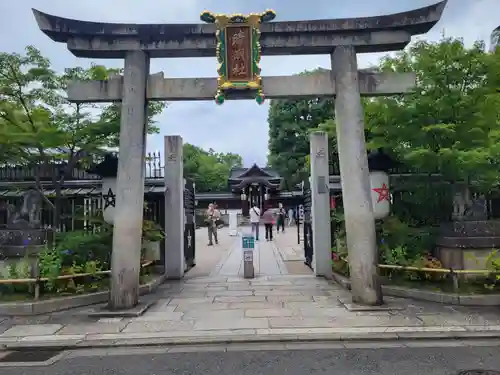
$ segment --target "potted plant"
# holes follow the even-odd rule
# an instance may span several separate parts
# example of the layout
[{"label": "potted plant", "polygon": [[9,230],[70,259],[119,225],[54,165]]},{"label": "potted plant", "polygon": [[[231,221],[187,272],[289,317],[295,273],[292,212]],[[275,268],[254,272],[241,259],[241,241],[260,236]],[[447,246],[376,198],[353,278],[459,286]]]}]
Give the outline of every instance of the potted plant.
[{"label": "potted plant", "polygon": [[161,226],[150,220],[144,220],[143,223],[142,246],[144,253],[144,260],[155,261],[160,260],[160,242],[165,238],[165,234]]}]

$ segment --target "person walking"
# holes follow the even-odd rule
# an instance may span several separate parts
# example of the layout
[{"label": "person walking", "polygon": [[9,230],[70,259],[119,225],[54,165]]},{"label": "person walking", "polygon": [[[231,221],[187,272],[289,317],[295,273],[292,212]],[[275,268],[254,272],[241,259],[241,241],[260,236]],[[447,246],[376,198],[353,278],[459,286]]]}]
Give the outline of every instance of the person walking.
[{"label": "person walking", "polygon": [[259,227],[261,218],[261,214],[260,210],[255,203],[250,210],[249,212],[250,216],[250,220],[252,229],[252,233],[254,234],[256,242],[257,241],[259,241]]},{"label": "person walking", "polygon": [[265,237],[267,241],[272,241],[273,239],[273,226],[275,219],[275,213],[273,209],[271,208],[267,208],[264,212],[262,216],[262,220],[264,224],[265,228]]},{"label": "person walking", "polygon": [[288,211],[288,226],[289,228],[292,224],[294,220],[294,212],[293,208],[290,208]]},{"label": "person walking", "polygon": [[209,241],[208,246],[212,246],[213,244],[213,240],[215,240],[215,243],[218,244],[217,229],[217,222],[220,218],[220,213],[219,211],[213,203],[210,203],[206,212],[206,221],[208,225],[208,237]]},{"label": "person walking", "polygon": [[284,232],[285,222],[286,211],[285,210],[283,207],[282,203],[279,203],[278,213],[277,222],[277,233],[279,232],[280,226],[282,230],[282,234]]}]

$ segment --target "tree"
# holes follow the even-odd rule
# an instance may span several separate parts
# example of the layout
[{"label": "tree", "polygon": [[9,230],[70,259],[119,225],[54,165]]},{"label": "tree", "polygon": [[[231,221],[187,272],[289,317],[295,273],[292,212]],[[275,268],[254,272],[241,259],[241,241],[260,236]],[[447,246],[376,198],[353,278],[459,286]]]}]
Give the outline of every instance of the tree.
[{"label": "tree", "polygon": [[[111,74],[119,74],[120,70],[94,65],[89,69],[76,68],[68,69],[61,75],[51,69],[49,60],[43,56],[36,48],[28,46],[24,55],[0,53],[0,154],[3,163],[13,163],[35,167],[36,173],[35,187],[54,211],[53,227],[58,228],[60,223],[61,189],[65,179],[77,165],[83,165],[95,156],[104,153],[106,148],[116,146],[120,127],[120,107],[116,104],[100,107],[93,105],[73,104],[68,102],[65,96],[66,85],[69,80],[104,80]],[[164,108],[164,103],[152,103],[149,109],[148,132],[158,132],[151,119]],[[41,176],[50,176],[55,195],[53,202],[45,196]]]},{"label": "tree", "polygon": [[469,187],[473,186],[475,191],[485,193],[497,188],[500,182],[499,170],[500,156],[498,143],[500,132],[500,95],[498,91],[500,76],[500,53],[487,53],[482,42],[475,43],[471,48],[467,48],[460,39],[444,38],[436,43],[419,41],[394,57],[385,57],[380,64],[381,71],[416,72],[417,84],[413,94],[389,98],[378,98],[367,101],[365,108],[366,123],[370,133],[370,148],[382,147],[395,153],[397,158],[411,168],[422,173],[440,173],[443,179],[459,186],[465,201],[470,200]]},{"label": "tree", "polygon": [[[319,124],[334,118],[334,109],[333,100],[320,98],[296,100],[272,100],[270,106],[268,117],[269,129],[269,146],[268,165],[276,170],[285,180],[289,188],[301,182],[302,175],[307,169],[307,156],[310,152],[309,145],[309,130],[317,128]],[[315,71],[301,73],[306,74],[314,73]]]},{"label": "tree", "polygon": [[211,149],[206,151],[196,146],[189,144],[185,144],[183,149],[184,157],[184,173],[185,177],[190,178],[195,182],[197,191],[201,192],[218,191],[227,190],[228,178],[231,168],[242,166],[242,159],[240,155],[229,153],[217,153]]}]

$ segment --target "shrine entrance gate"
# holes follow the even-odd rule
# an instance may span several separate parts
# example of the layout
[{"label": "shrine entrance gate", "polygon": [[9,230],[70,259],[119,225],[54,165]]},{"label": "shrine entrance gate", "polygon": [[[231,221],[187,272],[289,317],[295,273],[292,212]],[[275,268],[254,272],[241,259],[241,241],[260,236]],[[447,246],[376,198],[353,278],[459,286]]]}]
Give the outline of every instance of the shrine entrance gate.
[{"label": "shrine entrance gate", "polygon": [[[265,99],[282,99],[335,97],[335,106],[343,202],[346,223],[353,302],[371,305],[382,304],[382,296],[377,274],[377,250],[369,184],[361,96],[397,95],[411,91],[416,77],[411,73],[358,71],[357,53],[397,51],[405,47],[413,35],[424,34],[438,22],[445,7],[446,0],[430,6],[401,13],[374,17],[304,21],[269,22],[275,13],[269,10],[261,14],[224,16],[203,12],[200,18],[210,24],[114,24],[72,20],[33,10],[39,28],[54,41],[64,43],[75,56],[86,58],[124,59],[123,77],[111,77],[106,81],[74,82],[68,86],[68,99],[73,102],[121,102],[120,148],[115,211],[110,307],[117,309],[130,308],[138,303],[139,258],[137,250],[141,240],[144,192],[143,167],[144,163],[146,111],[148,101],[216,100],[220,104],[226,99],[255,99],[259,104]],[[329,195],[325,191],[328,180],[328,146],[325,134],[315,133],[311,135],[311,194],[315,273],[320,276],[331,274],[330,257],[331,248],[329,216]],[[165,253],[167,277],[181,278],[184,272],[184,218],[182,162],[182,139],[168,136],[171,140],[166,152],[165,176],[170,175],[165,201],[167,238]],[[331,56],[331,71],[321,71],[307,75],[260,77],[260,55],[307,55],[327,54]],[[165,78],[162,73],[149,75],[150,58],[201,57],[218,56],[219,65],[218,78]],[[251,27],[241,28],[241,21]]]}]

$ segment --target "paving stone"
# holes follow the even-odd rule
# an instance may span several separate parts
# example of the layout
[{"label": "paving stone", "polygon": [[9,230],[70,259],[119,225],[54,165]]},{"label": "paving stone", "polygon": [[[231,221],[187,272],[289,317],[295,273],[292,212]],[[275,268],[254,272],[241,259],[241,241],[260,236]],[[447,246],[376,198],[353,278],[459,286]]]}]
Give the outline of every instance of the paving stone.
[{"label": "paving stone", "polygon": [[139,317],[131,319],[131,322],[150,321],[180,321],[183,317],[184,313],[182,312],[146,312],[145,314]]},{"label": "paving stone", "polygon": [[172,312],[176,311],[177,305],[171,304],[170,303],[171,299],[166,299],[168,300],[160,300],[153,306],[149,309],[148,309],[147,313],[156,312]]},{"label": "paving stone", "polygon": [[468,325],[496,325],[500,324],[499,320],[490,321],[486,319],[481,316],[475,315],[463,315],[459,313],[454,314],[446,314],[424,315],[417,315],[418,318],[423,321],[425,325],[433,326],[442,325],[444,326],[449,325],[457,326]]},{"label": "paving stone", "polygon": [[332,327],[332,320],[327,318],[316,318],[318,317],[312,318],[308,317],[304,318],[296,317],[285,317],[281,318],[269,318],[269,324],[271,328],[284,328],[307,327]]},{"label": "paving stone", "polygon": [[240,319],[229,320],[209,319],[204,319],[196,320],[194,328],[196,330],[214,330],[229,329],[227,330],[236,329],[255,329],[268,328],[269,324],[268,319],[264,318],[244,318]]},{"label": "paving stone", "polygon": [[193,310],[197,310],[201,309],[205,311],[219,310],[223,310],[228,309],[229,304],[227,303],[213,303],[209,304],[186,304],[178,305],[175,309],[174,311],[179,312],[188,312]]},{"label": "paving stone", "polygon": [[192,285],[185,285],[182,291],[189,292],[205,291],[205,292],[226,291],[228,290],[228,285],[229,284],[226,283],[218,285],[214,286],[211,284],[206,284],[200,285],[196,284]]},{"label": "paving stone", "polygon": [[267,296],[267,300],[271,302],[286,302],[284,303],[291,302],[313,302],[312,297],[313,296],[295,295],[286,296],[270,295],[272,296]]},{"label": "paving stone", "polygon": [[120,317],[116,317],[114,318],[102,318],[98,319],[97,323],[117,323],[125,321],[123,320],[125,319]]},{"label": "paving stone", "polygon": [[273,289],[266,291],[255,290],[253,293],[257,296],[303,296],[303,292],[302,294],[301,291],[287,290],[282,290],[278,288],[274,289]]},{"label": "paving stone", "polygon": [[298,312],[292,310],[286,309],[249,309],[244,312],[246,317],[256,318],[261,317],[276,317],[297,316]]},{"label": "paving stone", "polygon": [[127,325],[122,331],[124,333],[130,333],[153,332],[177,331],[188,330],[193,330],[193,321],[145,321],[143,322],[132,322]]},{"label": "paving stone", "polygon": [[215,297],[214,303],[232,303],[251,302],[265,302],[267,297],[263,296],[239,296],[241,297],[235,296],[227,296],[223,297]]},{"label": "paving stone", "polygon": [[308,309],[331,308],[337,308],[341,307],[345,310],[346,309],[337,302],[338,301],[333,301],[329,300],[325,301],[313,302],[312,299],[309,301],[284,301],[284,308],[297,309]]},{"label": "paving stone", "polygon": [[225,290],[227,291],[223,291],[207,292],[206,295],[209,296],[219,297],[232,296],[251,296],[253,295],[253,291],[249,290],[241,290],[237,291],[231,290]]},{"label": "paving stone", "polygon": [[283,308],[283,303],[281,302],[273,302],[265,301],[263,302],[241,302],[231,303],[227,304],[229,309],[239,309],[243,310],[252,309],[270,309]]},{"label": "paving stone", "polygon": [[214,301],[214,297],[204,297],[202,298],[174,298],[170,301],[169,305],[177,305],[196,304],[204,304],[204,305],[212,303]]},{"label": "paving stone", "polygon": [[390,316],[386,317],[382,316],[340,316],[335,318],[332,322],[332,326],[339,327],[376,327],[399,326],[421,326],[423,325],[422,321],[410,317],[394,316]]},{"label": "paving stone", "polygon": [[180,291],[173,293],[169,293],[168,296],[172,299],[180,299],[178,298],[187,299],[194,299],[192,300],[199,299],[204,299],[209,297],[206,292],[202,291]]},{"label": "paving stone", "polygon": [[266,286],[273,287],[286,286],[290,286],[294,284],[290,281],[285,281],[287,280],[281,281],[277,280],[275,281],[271,281],[265,280],[263,281],[251,281],[251,285],[254,286]]},{"label": "paving stone", "polygon": [[219,319],[223,320],[234,319],[239,319],[245,317],[244,310],[233,309],[223,310],[209,310],[202,309],[198,310],[193,310],[184,312],[183,320],[192,319]]},{"label": "paving stone", "polygon": [[347,316],[353,316],[353,312],[346,311],[346,309],[342,307],[312,307],[308,308],[304,308],[296,310],[291,311],[297,311],[297,314],[305,317],[318,316],[332,317]]},{"label": "paving stone", "polygon": [[123,322],[119,323],[110,323],[106,324],[102,323],[86,324],[81,324],[67,325],[57,332],[57,335],[72,335],[85,334],[108,333],[118,333],[129,323]]},{"label": "paving stone", "polygon": [[254,291],[259,290],[265,291],[266,290],[272,290],[274,286],[269,286],[265,285],[263,286],[257,285],[253,285],[245,284],[247,285],[232,284],[228,284],[227,289],[228,290],[238,291],[241,290],[250,290]]},{"label": "paving stone", "polygon": [[26,336],[33,336],[52,335],[59,331],[63,326],[59,324],[39,324],[37,325],[18,325],[14,326],[6,331],[0,335],[0,337],[10,337],[15,336],[19,337]]}]

